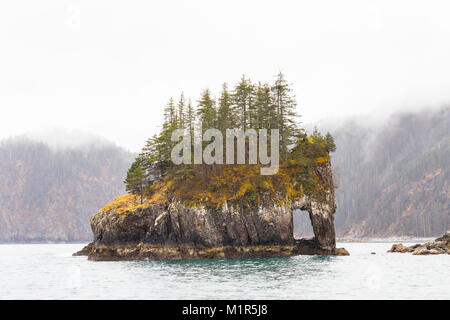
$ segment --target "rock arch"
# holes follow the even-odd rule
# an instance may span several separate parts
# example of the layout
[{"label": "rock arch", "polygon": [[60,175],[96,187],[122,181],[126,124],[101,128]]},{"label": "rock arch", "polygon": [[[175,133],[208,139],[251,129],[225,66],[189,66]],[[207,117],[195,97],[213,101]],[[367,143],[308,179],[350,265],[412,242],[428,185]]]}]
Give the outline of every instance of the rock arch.
[{"label": "rock arch", "polygon": [[291,210],[293,215],[293,210],[301,210],[308,211],[314,234],[314,239],[310,240],[303,239],[295,240],[296,248],[303,254],[308,254],[311,250],[316,251],[318,250],[324,253],[331,254],[335,252],[336,244],[334,222],[334,214],[336,210],[334,195],[330,194],[328,197],[327,201],[319,202],[312,201],[306,198],[306,197],[292,203]]}]

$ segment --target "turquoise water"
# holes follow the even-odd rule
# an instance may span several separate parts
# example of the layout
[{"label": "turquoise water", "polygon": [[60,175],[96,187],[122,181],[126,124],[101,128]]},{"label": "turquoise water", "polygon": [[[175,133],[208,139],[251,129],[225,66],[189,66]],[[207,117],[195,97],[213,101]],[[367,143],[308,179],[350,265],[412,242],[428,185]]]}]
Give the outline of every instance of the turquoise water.
[{"label": "turquoise water", "polygon": [[7,299],[450,299],[450,255],[418,256],[403,254],[386,253],[393,243],[342,243],[337,246],[347,248],[351,255],[347,257],[302,256],[286,258],[187,261],[90,262],[86,257],[71,257],[72,253],[82,248],[84,244],[22,244],[0,245],[0,299]]}]

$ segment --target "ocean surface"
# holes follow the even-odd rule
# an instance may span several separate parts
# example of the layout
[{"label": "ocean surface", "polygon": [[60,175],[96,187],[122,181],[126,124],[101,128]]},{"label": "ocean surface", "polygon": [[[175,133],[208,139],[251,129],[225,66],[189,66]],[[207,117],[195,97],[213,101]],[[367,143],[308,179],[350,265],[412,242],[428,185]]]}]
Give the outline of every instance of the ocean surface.
[{"label": "ocean surface", "polygon": [[414,256],[410,254],[386,253],[393,243],[340,243],[337,247],[345,247],[352,255],[345,257],[302,256],[286,258],[244,259],[190,261],[141,261],[119,262],[91,262],[85,257],[71,257],[72,253],[82,248],[85,244],[0,244],[0,299],[450,299],[450,255]]}]

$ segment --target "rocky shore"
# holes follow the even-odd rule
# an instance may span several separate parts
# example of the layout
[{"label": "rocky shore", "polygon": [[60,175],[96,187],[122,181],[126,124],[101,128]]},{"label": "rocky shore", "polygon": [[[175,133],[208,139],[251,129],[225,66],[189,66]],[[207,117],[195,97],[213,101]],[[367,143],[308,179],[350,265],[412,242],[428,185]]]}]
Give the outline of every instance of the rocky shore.
[{"label": "rocky shore", "polygon": [[405,246],[402,244],[394,244],[388,252],[408,253],[412,253],[414,255],[419,255],[442,254],[450,254],[450,233],[448,230],[444,235],[436,239],[432,242],[428,242],[423,244],[417,244],[410,246]]}]

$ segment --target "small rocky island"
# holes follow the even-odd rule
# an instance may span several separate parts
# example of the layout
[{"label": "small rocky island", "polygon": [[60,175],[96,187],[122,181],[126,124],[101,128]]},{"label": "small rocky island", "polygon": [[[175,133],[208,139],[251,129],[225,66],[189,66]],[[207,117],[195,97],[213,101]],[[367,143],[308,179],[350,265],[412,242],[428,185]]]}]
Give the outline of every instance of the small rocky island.
[{"label": "small rocky island", "polygon": [[[329,152],[336,150],[333,137],[328,133],[324,136],[316,130],[310,135],[297,124],[295,110],[296,103],[289,84],[280,72],[274,84],[253,83],[244,76],[230,93],[226,84],[216,101],[207,89],[202,94],[196,109],[181,95],[178,104],[172,98],[164,109],[165,117],[161,132],[148,140],[141,153],[130,167],[125,182],[129,194],[121,196],[91,217],[90,222],[94,237],[93,242],[74,255],[87,255],[89,260],[146,260],[233,258],[258,257],[282,257],[298,255],[348,255],[347,250],[336,248],[334,217],[336,209],[335,189]],[[293,234],[293,210],[308,210],[315,237],[311,239],[295,240]],[[182,148],[172,140],[175,129],[182,133]],[[241,135],[228,137],[231,128],[233,132],[242,131]],[[190,163],[199,156],[208,161]],[[177,157],[183,152],[178,161],[173,161],[174,149]],[[270,146],[264,145],[269,140]]]},{"label": "small rocky island", "polygon": [[402,244],[394,244],[388,252],[407,253],[411,253],[414,255],[419,255],[442,254],[450,254],[450,233],[448,230],[444,235],[436,239],[432,242],[428,242],[423,244],[417,244],[410,246],[405,246]]},{"label": "small rocky island", "polygon": [[[209,208],[205,206],[190,207],[175,198],[171,200],[150,201],[142,204],[132,195],[123,195],[91,217],[90,222],[95,241],[73,255],[87,255],[89,260],[103,261],[120,260],[153,260],[231,258],[260,257],[282,257],[298,255],[349,255],[344,248],[336,248],[334,224],[334,213],[336,209],[334,193],[330,191],[325,202],[317,202],[306,196],[289,203],[277,204],[273,201],[268,201],[246,211],[226,202],[219,208]],[[308,210],[315,235],[313,239],[295,240],[293,236],[293,213],[295,209]],[[331,173],[329,166],[324,166],[322,172],[327,175]]]}]

